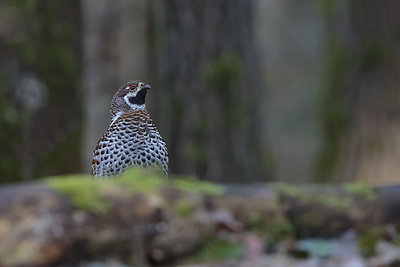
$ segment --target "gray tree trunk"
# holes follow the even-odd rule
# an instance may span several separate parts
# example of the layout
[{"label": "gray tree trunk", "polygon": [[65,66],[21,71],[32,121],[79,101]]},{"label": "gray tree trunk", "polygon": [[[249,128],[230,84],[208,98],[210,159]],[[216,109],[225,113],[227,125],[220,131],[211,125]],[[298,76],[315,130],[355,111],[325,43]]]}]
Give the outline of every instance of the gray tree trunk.
[{"label": "gray tree trunk", "polygon": [[236,180],[248,181],[268,177],[269,160],[265,153],[267,149],[261,141],[263,126],[260,117],[260,92],[264,90],[260,81],[259,63],[254,43],[253,21],[254,1],[227,1],[223,0],[211,1],[186,1],[180,0],[162,1],[152,1],[152,44],[156,52],[152,57],[152,76],[157,75],[158,104],[160,108],[157,116],[160,122],[161,132],[165,133],[169,150],[171,171],[196,175],[200,177],[219,181]]},{"label": "gray tree trunk", "polygon": [[324,102],[325,150],[320,163],[320,177],[331,177],[336,181],[362,180],[374,183],[387,183],[398,181],[398,175],[400,171],[400,117],[398,100],[400,96],[398,85],[400,81],[400,58],[397,52],[399,45],[400,23],[398,19],[400,12],[400,5],[398,1],[387,0],[378,2],[374,1],[339,1],[332,7],[326,10],[329,34],[327,46],[327,67],[325,103]]},{"label": "gray tree trunk", "polygon": [[324,52],[323,48],[325,33],[324,26],[321,22],[320,7],[320,0],[304,1],[282,0],[259,0],[256,6],[255,18],[256,44],[260,51],[258,55],[261,62],[261,70],[263,81],[269,89],[264,92],[260,91],[260,96],[262,100],[263,120],[263,125],[267,125],[264,130],[266,132],[264,139],[270,147],[274,163],[274,176],[275,180],[290,182],[308,181],[315,174],[315,163],[321,143],[320,102],[321,88],[320,83],[322,79]]},{"label": "gray tree trunk", "polygon": [[135,79],[145,80],[147,76],[147,39],[146,35],[147,19],[147,1],[133,1],[121,0],[117,1],[93,0],[82,0],[83,32],[83,47],[84,52],[82,81],[85,94],[84,108],[86,116],[83,164],[85,172],[89,172],[94,148],[98,140],[108,127],[110,116],[109,110],[112,96],[122,84]]}]

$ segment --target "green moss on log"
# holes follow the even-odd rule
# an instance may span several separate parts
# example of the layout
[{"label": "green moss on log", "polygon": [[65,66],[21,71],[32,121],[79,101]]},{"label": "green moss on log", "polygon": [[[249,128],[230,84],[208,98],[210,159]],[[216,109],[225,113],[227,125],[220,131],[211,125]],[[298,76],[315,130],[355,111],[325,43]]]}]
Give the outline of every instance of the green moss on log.
[{"label": "green moss on log", "polygon": [[128,191],[132,193],[142,192],[147,193],[154,193],[158,191],[161,187],[166,185],[167,180],[161,172],[157,170],[153,169],[132,168],[124,172],[122,176],[112,177],[105,180],[110,182],[115,186],[120,186],[124,188]]},{"label": "green moss on log", "polygon": [[[73,175],[54,177],[49,177],[44,180],[45,184],[57,192],[69,198],[72,204],[78,208],[93,212],[106,212],[111,206],[111,200],[106,195],[110,188],[115,187],[120,188],[129,194],[139,193],[140,192],[148,194],[156,193],[160,189],[164,187],[173,187],[184,192],[191,192],[209,194],[221,194],[223,191],[222,187],[208,182],[194,180],[194,179],[187,180],[183,178],[171,179],[167,179],[161,172],[149,169],[131,168],[122,175],[116,177],[101,179],[95,179],[90,176],[84,175]],[[181,206],[177,209],[183,214],[188,212],[188,209]]]},{"label": "green moss on log", "polygon": [[385,233],[385,229],[382,227],[375,227],[373,228],[368,230],[368,231],[361,235],[358,241],[358,245],[363,255],[368,256],[372,256],[376,254],[376,247],[379,240],[380,240],[384,237]]},{"label": "green moss on log", "polygon": [[195,204],[194,206],[194,203],[190,203],[186,201],[182,200],[183,201],[178,201],[178,202],[174,204],[174,210],[176,214],[180,217],[185,218],[191,215],[196,209],[197,208]]},{"label": "green moss on log", "polygon": [[300,201],[304,203],[318,203],[329,207],[338,209],[352,207],[354,202],[351,196],[347,196],[344,194],[336,194],[334,193],[328,194],[325,192],[311,192],[308,190],[304,190],[302,187],[281,183],[273,183],[269,185],[279,193],[287,195],[296,198]]},{"label": "green moss on log", "polygon": [[213,262],[236,259],[240,259],[244,253],[244,245],[230,241],[225,239],[219,238],[212,238],[203,244],[199,250],[187,260],[190,262]]},{"label": "green moss on log", "polygon": [[302,197],[308,194],[307,192],[300,187],[293,185],[282,183],[269,183],[270,187],[279,193],[283,193],[293,197]]},{"label": "green moss on log", "polygon": [[344,189],[349,193],[357,195],[365,198],[369,200],[373,200],[377,198],[377,195],[375,189],[373,188],[372,187],[360,182],[356,182],[354,183],[349,183],[344,185]]},{"label": "green moss on log", "polygon": [[74,206],[80,209],[97,213],[101,213],[106,211],[110,208],[111,204],[109,200],[103,196],[104,189],[108,186],[108,183],[96,181],[89,176],[83,175],[69,175],[67,176],[55,177],[51,177],[45,180],[46,185],[62,195],[66,196],[71,202]]},{"label": "green moss on log", "polygon": [[292,224],[285,218],[280,218],[279,220],[269,221],[264,218],[257,219],[253,218],[246,222],[246,229],[250,229],[258,234],[262,237],[274,241],[279,241],[283,239],[294,235],[294,228]]}]

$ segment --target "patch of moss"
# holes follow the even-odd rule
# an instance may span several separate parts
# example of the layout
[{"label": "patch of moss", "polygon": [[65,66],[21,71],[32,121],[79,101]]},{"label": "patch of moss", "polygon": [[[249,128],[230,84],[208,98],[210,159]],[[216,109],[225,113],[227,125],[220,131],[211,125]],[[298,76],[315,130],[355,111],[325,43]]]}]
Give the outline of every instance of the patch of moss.
[{"label": "patch of moss", "polygon": [[224,192],[224,188],[221,186],[207,181],[203,181],[197,180],[191,177],[185,176],[170,176],[168,180],[161,172],[156,169],[151,169],[131,168],[124,173],[117,182],[123,185],[128,189],[133,191],[137,191],[152,192],[158,188],[163,185],[167,186],[171,186],[179,190],[186,192],[194,192],[213,195],[220,195]]},{"label": "patch of moss", "polygon": [[188,177],[184,178],[179,178],[171,179],[171,182],[174,187],[182,191],[187,192],[195,192],[207,194],[212,195],[219,195],[223,194],[224,190],[223,186],[218,185],[207,181],[201,181]]},{"label": "patch of moss", "polygon": [[112,179],[116,185],[120,185],[131,192],[138,192],[138,191],[142,192],[151,193],[155,192],[162,186],[167,184],[168,180],[158,169],[154,169],[130,168],[120,176],[116,179]]},{"label": "patch of moss", "polygon": [[[267,239],[277,241],[289,236],[292,236],[294,233],[293,225],[289,222],[286,216],[282,210],[279,203],[272,203],[275,201],[269,201],[269,207],[267,208],[265,203],[256,203],[252,204],[251,212],[245,212],[240,216],[242,221],[244,222],[244,228],[256,232],[260,236]],[[243,207],[243,210],[246,210],[246,207]]]},{"label": "patch of moss", "polygon": [[273,183],[269,185],[275,190],[280,193],[281,193],[300,199],[298,200],[307,203],[319,203],[326,206],[334,208],[344,208],[352,206],[353,202],[352,198],[341,195],[329,194],[318,192],[313,192],[307,191],[302,188],[297,186],[280,183]]},{"label": "patch of moss", "polygon": [[357,182],[353,183],[349,183],[344,185],[344,188],[346,192],[358,195],[370,200],[372,200],[376,199],[377,195],[375,190],[372,187],[365,184],[361,182]]},{"label": "patch of moss", "polygon": [[115,186],[123,188],[129,192],[154,192],[162,185],[166,183],[166,179],[159,172],[155,172],[151,170],[145,170],[137,168],[132,168],[119,177],[99,179],[94,179],[93,177],[85,175],[73,175],[53,177],[49,177],[44,180],[45,184],[57,192],[68,197],[73,205],[80,209],[97,213],[105,212],[110,208],[111,204],[110,200],[104,194],[108,188]]},{"label": "patch of moss", "polygon": [[376,227],[369,230],[365,233],[359,237],[358,244],[359,247],[363,255],[370,256],[372,256],[376,254],[376,246],[378,241],[383,238],[385,231],[382,227]]},{"label": "patch of moss", "polygon": [[288,220],[284,219],[283,220],[271,223],[265,223],[264,226],[264,232],[268,233],[270,238],[274,239],[275,240],[280,240],[289,236],[293,236],[294,234],[294,227]]},{"label": "patch of moss", "polygon": [[206,262],[221,261],[229,259],[239,259],[243,256],[244,252],[244,246],[241,244],[230,242],[225,239],[215,238],[208,241],[198,250],[196,254],[191,257],[190,261],[199,262]]},{"label": "patch of moss", "polygon": [[275,241],[279,241],[287,237],[294,235],[294,229],[292,224],[288,220],[283,218],[272,222],[268,222],[267,220],[254,220],[254,218],[247,222],[246,223],[246,228],[250,229],[258,234],[264,238]]},{"label": "patch of moss", "polygon": [[105,182],[100,182],[86,175],[67,175],[69,176],[51,177],[47,178],[43,182],[49,187],[62,195],[66,196],[71,202],[75,206],[80,209],[93,212],[98,213],[106,212],[110,207],[110,202],[101,194],[108,185],[109,187],[109,183]]},{"label": "patch of moss", "polygon": [[336,208],[338,209],[350,207],[353,205],[353,201],[350,197],[346,197],[337,195],[327,195],[320,193],[313,195],[314,201],[325,205],[329,207]]},{"label": "patch of moss", "polygon": [[[133,193],[137,192],[154,193],[164,186],[172,186],[184,192],[195,192],[207,194],[222,194],[223,190],[221,186],[215,185],[209,182],[181,178],[173,179],[167,179],[159,170],[136,168],[132,168],[123,173],[123,175],[111,178],[97,179],[84,175],[73,175],[53,177],[49,177],[44,180],[45,184],[59,193],[68,197],[77,208],[94,212],[103,212],[107,211],[111,203],[104,194],[107,188],[115,186],[120,187],[129,192]],[[193,207],[178,205],[176,210],[182,215],[188,215]]]},{"label": "patch of moss", "polygon": [[269,186],[274,190],[280,193],[283,193],[293,197],[302,197],[306,195],[308,193],[300,187],[293,185],[282,183],[270,183]]},{"label": "patch of moss", "polygon": [[174,209],[176,213],[179,216],[183,218],[190,216],[196,210],[196,206],[191,203],[184,201],[179,201],[174,205]]}]

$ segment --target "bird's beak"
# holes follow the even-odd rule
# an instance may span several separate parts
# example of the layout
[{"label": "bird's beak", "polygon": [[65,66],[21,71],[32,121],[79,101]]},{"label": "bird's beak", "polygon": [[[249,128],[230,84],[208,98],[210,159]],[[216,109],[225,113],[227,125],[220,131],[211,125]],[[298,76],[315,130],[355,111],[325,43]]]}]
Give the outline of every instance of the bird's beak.
[{"label": "bird's beak", "polygon": [[145,85],[141,88],[146,89],[148,90],[151,89],[151,86],[148,84]]}]

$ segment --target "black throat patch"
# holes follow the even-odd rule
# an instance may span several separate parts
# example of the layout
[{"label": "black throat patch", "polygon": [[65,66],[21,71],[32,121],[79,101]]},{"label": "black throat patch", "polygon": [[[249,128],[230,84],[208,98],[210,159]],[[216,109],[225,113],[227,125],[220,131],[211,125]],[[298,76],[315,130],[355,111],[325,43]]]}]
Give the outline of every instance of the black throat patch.
[{"label": "black throat patch", "polygon": [[146,104],[145,103],[145,99],[147,91],[146,89],[143,89],[139,91],[135,97],[132,97],[134,96],[128,98],[129,102],[133,104],[140,105]]}]

